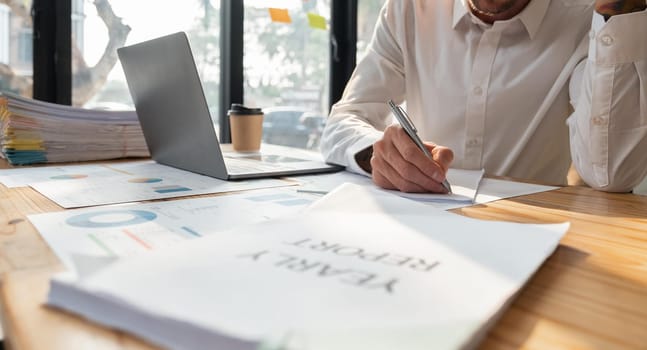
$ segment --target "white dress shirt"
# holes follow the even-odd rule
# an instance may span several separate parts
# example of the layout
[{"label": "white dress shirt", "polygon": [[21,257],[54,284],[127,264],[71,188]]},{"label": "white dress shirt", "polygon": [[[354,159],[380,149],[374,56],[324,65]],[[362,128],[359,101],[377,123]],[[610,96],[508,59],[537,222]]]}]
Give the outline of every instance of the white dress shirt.
[{"label": "white dress shirt", "polygon": [[538,180],[547,183],[564,185],[571,160],[583,179],[592,187],[608,191],[630,191],[647,173],[647,31],[647,11],[615,16],[607,22],[594,11],[594,0],[532,0],[520,14],[509,20],[486,24],[473,15],[462,0],[388,0],[382,10],[368,52],[358,64],[340,101],[333,107],[322,137],[322,150],[327,161],[347,166],[348,170],[365,173],[356,163],[354,155],[382,138],[382,131],[394,121],[385,101],[392,99],[397,103],[406,102],[406,108],[422,139],[452,148],[455,157],[451,167],[467,169],[485,169],[487,174]]}]

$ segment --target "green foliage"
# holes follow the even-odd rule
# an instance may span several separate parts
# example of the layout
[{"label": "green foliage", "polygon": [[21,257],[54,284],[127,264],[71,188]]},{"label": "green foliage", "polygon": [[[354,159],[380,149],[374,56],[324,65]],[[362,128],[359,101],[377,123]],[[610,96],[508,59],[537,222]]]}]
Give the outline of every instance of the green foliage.
[{"label": "green foliage", "polygon": [[220,18],[218,10],[213,7],[210,0],[199,0],[203,11],[201,15],[196,17],[195,24],[187,33],[191,44],[192,50],[203,84],[204,93],[209,105],[212,109],[212,116],[218,115],[217,106],[219,106],[219,77],[220,55],[220,40],[219,36],[220,32]]},{"label": "green foliage", "polygon": [[379,13],[384,4],[385,0],[359,0],[358,5],[358,40],[357,47],[358,55],[362,56],[370,42]]},{"label": "green foliage", "polygon": [[[311,28],[308,22],[307,13],[311,12],[328,17],[331,0],[302,0],[300,9],[290,9],[292,23],[272,23],[267,8],[246,7],[244,27],[245,53],[244,70],[246,98],[268,105],[275,105],[291,103],[295,101],[285,101],[283,96],[286,91],[318,90],[319,101],[314,102],[316,107],[323,105],[328,86],[329,62],[329,39],[330,31]],[[219,34],[220,17],[219,13],[210,0],[199,0],[203,12],[196,19],[195,25],[188,32],[194,54],[204,85],[209,105],[218,106],[219,65],[220,61]],[[374,23],[385,0],[359,0],[358,49],[361,53],[372,35]]]},{"label": "green foliage", "polygon": [[[316,107],[321,104],[327,85],[329,50],[329,30],[314,29],[309,26],[307,15],[310,12],[325,16],[330,10],[330,0],[310,0],[302,2],[300,10],[290,9],[292,23],[274,23],[270,21],[267,8],[259,8],[247,7],[245,13],[245,49],[255,46],[259,57],[254,54],[246,52],[245,74],[246,84],[247,94],[272,99],[277,104],[286,103],[281,98],[281,92],[287,89],[296,90],[317,88],[319,92],[319,100]],[[268,65],[263,71],[257,67],[264,62]]]}]

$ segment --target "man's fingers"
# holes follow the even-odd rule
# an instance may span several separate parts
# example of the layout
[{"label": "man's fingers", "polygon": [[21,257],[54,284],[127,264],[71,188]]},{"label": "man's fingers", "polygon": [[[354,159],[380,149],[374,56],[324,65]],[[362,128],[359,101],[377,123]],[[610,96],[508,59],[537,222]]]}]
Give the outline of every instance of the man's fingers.
[{"label": "man's fingers", "polygon": [[396,174],[391,174],[391,169],[399,175],[399,177],[416,184],[427,191],[438,192],[439,187],[437,182],[420,171],[417,167],[402,156],[392,143],[389,142],[389,139],[385,139],[374,143],[374,157],[379,158],[379,162],[374,166],[385,167],[387,163],[390,169],[386,170],[382,170],[382,175],[388,177],[395,186],[396,184],[394,178]]},{"label": "man's fingers", "polygon": [[[401,127],[397,127],[390,131],[393,134],[391,138],[396,149],[398,150],[400,157],[416,167],[422,175],[437,183],[442,182],[445,178],[446,168],[434,161],[429,160],[422,150],[419,149],[416,145]],[[417,178],[412,180],[418,181],[422,184],[425,182],[421,179]],[[395,158],[389,158],[390,161]]]},{"label": "man's fingers", "polygon": [[443,169],[445,173],[448,170],[454,158],[453,151],[447,147],[434,145],[430,150],[434,159]]},{"label": "man's fingers", "polygon": [[385,130],[384,137],[373,145],[373,155],[371,161],[374,182],[381,187],[389,189],[395,189],[405,192],[428,192],[445,193],[446,189],[440,184],[445,178],[445,174],[453,158],[453,152],[445,147],[436,146],[431,143],[426,145],[431,152],[432,159],[428,158],[425,154],[406,133],[399,125],[392,125]]},{"label": "man's fingers", "polygon": [[398,188],[394,185],[384,176],[383,176],[379,170],[374,170],[372,174],[372,178],[374,183],[378,186],[385,189],[392,190],[398,190]]},{"label": "man's fingers", "polygon": [[388,189],[396,189],[403,192],[417,193],[434,192],[445,192],[444,188],[439,184],[432,181],[430,187],[426,188],[410,180],[410,178],[403,177],[396,169],[383,158],[375,155],[371,160],[371,165],[373,169],[373,181],[379,186]]}]

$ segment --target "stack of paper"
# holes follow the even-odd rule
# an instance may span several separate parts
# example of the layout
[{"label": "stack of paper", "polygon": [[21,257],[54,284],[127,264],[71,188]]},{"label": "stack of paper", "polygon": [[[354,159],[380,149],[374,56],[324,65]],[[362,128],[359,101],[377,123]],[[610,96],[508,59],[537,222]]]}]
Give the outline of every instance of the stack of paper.
[{"label": "stack of paper", "polygon": [[52,279],[47,303],[106,325],[127,331],[167,348],[178,349],[456,349],[474,346],[513,297],[558,244],[568,225],[531,225],[475,220],[449,213],[387,193],[349,184],[330,193],[307,211],[298,215],[238,228],[114,262],[102,268],[98,265],[81,276],[60,275]]},{"label": "stack of paper", "polygon": [[64,162],[149,156],[148,150],[135,111],[119,111],[91,110],[43,102],[4,92],[0,96],[0,133],[1,155],[12,164],[21,165],[48,162]]}]

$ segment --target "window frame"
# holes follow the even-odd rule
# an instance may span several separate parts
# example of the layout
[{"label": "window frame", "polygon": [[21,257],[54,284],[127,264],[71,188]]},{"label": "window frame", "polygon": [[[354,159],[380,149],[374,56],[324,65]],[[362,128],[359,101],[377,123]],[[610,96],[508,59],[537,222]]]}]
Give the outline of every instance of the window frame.
[{"label": "window frame", "polygon": [[72,1],[33,0],[31,11],[33,22],[33,95],[35,99],[67,105],[71,105],[72,101],[72,40],[71,36],[72,24]]},{"label": "window frame", "polygon": [[[31,12],[33,21],[33,95],[35,99],[67,105],[72,105],[72,1],[33,0]],[[229,124],[227,112],[231,103],[244,103],[243,66],[244,0],[220,0],[221,25],[220,30],[220,52],[221,56],[220,77],[221,81],[219,94],[220,112],[218,118],[221,143],[230,142]],[[358,0],[331,0],[330,59],[330,88],[329,107],[339,100],[356,64],[357,21]]]}]

